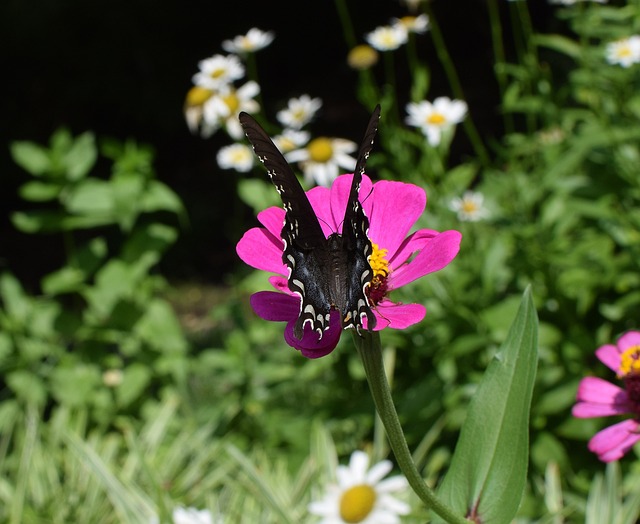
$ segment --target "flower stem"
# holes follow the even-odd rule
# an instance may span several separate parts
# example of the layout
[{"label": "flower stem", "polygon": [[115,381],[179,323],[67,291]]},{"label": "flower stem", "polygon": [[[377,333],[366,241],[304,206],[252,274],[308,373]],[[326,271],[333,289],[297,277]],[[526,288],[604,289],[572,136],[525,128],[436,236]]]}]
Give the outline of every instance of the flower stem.
[{"label": "flower stem", "polygon": [[371,332],[353,336],[355,344],[362,361],[377,411],[383,423],[392,449],[398,464],[415,493],[419,496],[426,506],[446,521],[452,524],[470,524],[468,520],[457,514],[448,506],[438,499],[434,491],[427,486],[414,463],[400,424],[384,369],[381,347],[380,336],[378,332]]}]

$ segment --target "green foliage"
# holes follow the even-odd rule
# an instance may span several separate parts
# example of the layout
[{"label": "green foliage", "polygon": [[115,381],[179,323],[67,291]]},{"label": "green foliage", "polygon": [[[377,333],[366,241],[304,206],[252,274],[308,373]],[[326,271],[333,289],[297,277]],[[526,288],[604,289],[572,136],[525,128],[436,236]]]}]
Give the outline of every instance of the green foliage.
[{"label": "green foliage", "polygon": [[[177,196],[154,177],[151,151],[132,142],[122,145],[106,142],[102,153],[111,160],[111,176],[106,180],[90,174],[98,159],[98,149],[90,132],[74,138],[65,131],[59,131],[52,137],[49,149],[26,141],[14,143],[11,148],[15,161],[35,179],[25,183],[19,191],[24,199],[48,205],[13,214],[14,225],[26,233],[59,233],[66,248],[67,263],[42,278],[40,295],[30,295],[10,273],[0,274],[0,368],[9,389],[4,396],[42,407],[55,403],[76,407],[89,407],[95,421],[109,426],[118,413],[137,412],[148,388],[183,383],[187,343],[173,310],[160,294],[166,286],[164,280],[153,272],[162,254],[177,238],[177,229],[158,213],[181,216],[184,212]],[[90,235],[77,233],[89,229]]]},{"label": "green foliage", "polygon": [[492,360],[471,402],[466,420],[462,428],[451,465],[438,492],[458,513],[486,522],[510,522],[517,512],[525,485],[529,450],[529,413],[537,366],[538,335],[536,314],[530,290],[528,288],[503,347]]}]

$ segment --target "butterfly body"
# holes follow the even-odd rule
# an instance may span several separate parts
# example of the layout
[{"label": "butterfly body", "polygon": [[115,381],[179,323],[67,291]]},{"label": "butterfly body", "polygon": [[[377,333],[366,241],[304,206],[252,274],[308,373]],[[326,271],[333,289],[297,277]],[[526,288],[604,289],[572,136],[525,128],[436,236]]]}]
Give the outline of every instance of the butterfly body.
[{"label": "butterfly body", "polygon": [[366,318],[366,329],[370,331],[375,327],[376,319],[370,307],[366,292],[373,276],[369,260],[373,251],[371,242],[368,236],[369,223],[358,198],[366,161],[372,146],[379,118],[379,107],[377,107],[370,120],[359,154],[350,189],[341,233],[333,233],[326,238],[310,203],[293,171],[266,133],[252,117],[245,113],[240,113],[240,121],[258,157],[266,167],[269,176],[281,197],[285,211],[285,219],[281,234],[284,245],[282,261],[288,268],[288,288],[300,298],[300,312],[294,327],[294,336],[301,341],[306,323],[322,338],[323,332],[329,328],[332,309],[339,311],[341,328],[354,328],[360,333]]}]

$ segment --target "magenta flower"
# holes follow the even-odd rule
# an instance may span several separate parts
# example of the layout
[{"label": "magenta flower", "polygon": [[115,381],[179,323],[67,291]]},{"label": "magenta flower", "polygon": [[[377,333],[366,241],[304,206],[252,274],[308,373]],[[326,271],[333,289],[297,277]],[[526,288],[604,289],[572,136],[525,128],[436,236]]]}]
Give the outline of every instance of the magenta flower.
[{"label": "magenta flower", "polygon": [[617,374],[624,384],[624,389],[596,377],[585,377],[580,383],[577,394],[577,402],[572,411],[573,415],[580,418],[585,418],[629,414],[634,417],[617,423],[598,432],[590,441],[588,446],[591,451],[597,454],[600,460],[607,462],[618,460],[640,440],[640,332],[630,330],[620,337],[616,346],[609,344],[598,348],[596,352],[598,359]]},{"label": "magenta flower", "polygon": [[[373,253],[370,260],[374,277],[368,289],[368,299],[377,320],[375,331],[386,328],[403,329],[422,320],[427,310],[420,304],[407,304],[395,303],[388,298],[389,293],[425,275],[442,269],[455,257],[459,249],[461,234],[454,230],[441,232],[423,229],[406,236],[426,206],[426,193],[420,187],[402,182],[380,181],[374,184],[364,175],[359,192],[364,210],[370,221],[369,236],[373,244]],[[258,214],[258,219],[264,227],[251,228],[238,243],[236,250],[242,260],[253,267],[277,274],[270,278],[270,283],[279,292],[267,291],[255,293],[251,298],[251,304],[255,312],[265,320],[287,322],[284,334],[285,341],[308,358],[317,358],[328,354],[337,346],[342,330],[337,310],[331,310],[330,326],[321,337],[306,324],[302,341],[294,337],[293,329],[300,312],[300,298],[288,290],[287,280],[288,270],[282,261],[283,245],[280,235],[285,213],[281,207],[271,207]],[[315,187],[306,193],[327,238],[334,231],[340,231],[353,175],[342,175],[335,180],[331,188]]]}]

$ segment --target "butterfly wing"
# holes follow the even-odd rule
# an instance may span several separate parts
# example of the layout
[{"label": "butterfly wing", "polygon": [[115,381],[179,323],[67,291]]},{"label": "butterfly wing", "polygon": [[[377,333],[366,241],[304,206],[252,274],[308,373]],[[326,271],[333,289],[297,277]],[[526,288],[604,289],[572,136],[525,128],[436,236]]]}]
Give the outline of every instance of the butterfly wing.
[{"label": "butterfly wing", "polygon": [[239,116],[240,122],[259,160],[265,165],[268,174],[282,200],[285,211],[285,221],[281,234],[284,245],[282,261],[289,268],[288,286],[291,291],[301,297],[300,314],[294,327],[294,335],[300,340],[303,336],[304,326],[308,321],[321,339],[323,333],[329,326],[331,302],[326,271],[329,267],[329,254],[327,248],[327,241],[314,211],[302,187],[290,166],[267,134],[254,118],[243,112]]},{"label": "butterfly wing", "polygon": [[378,126],[381,106],[377,105],[370,118],[358,155],[349,196],[345,212],[342,235],[343,241],[343,248],[347,253],[348,268],[347,277],[345,311],[343,311],[343,327],[348,328],[352,327],[361,330],[363,318],[367,318],[367,328],[370,332],[375,327],[376,319],[369,305],[365,289],[370,285],[373,275],[369,261],[372,251],[372,246],[368,235],[369,223],[358,197],[361,181],[365,170],[366,162],[372,149]]}]

